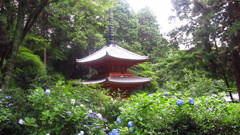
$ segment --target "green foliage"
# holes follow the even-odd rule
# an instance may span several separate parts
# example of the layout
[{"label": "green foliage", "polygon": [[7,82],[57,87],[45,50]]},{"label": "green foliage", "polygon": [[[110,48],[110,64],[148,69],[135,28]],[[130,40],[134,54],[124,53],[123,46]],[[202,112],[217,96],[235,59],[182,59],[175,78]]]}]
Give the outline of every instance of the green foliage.
[{"label": "green foliage", "polygon": [[160,87],[160,91],[164,90],[175,92],[177,91],[185,93],[185,92],[190,93],[194,97],[206,95],[216,93],[220,91],[227,91],[227,89],[222,79],[213,79],[210,73],[205,70],[206,64],[202,59],[204,56],[200,54],[202,50],[192,51],[181,50],[179,51],[169,51],[166,56],[160,59],[156,63],[152,65],[152,71],[157,77],[157,81]]},{"label": "green foliage", "polygon": [[[240,33],[240,25],[239,14],[235,13],[239,11],[239,2],[235,1],[228,2],[224,4],[219,0],[195,0],[191,1],[187,0],[172,0],[173,6],[176,11],[178,18],[187,22],[189,22],[179,28],[173,32],[172,40],[175,40],[178,44],[192,47],[191,51],[202,48],[201,54],[201,58],[204,65],[201,65],[206,71],[210,73],[211,77],[216,78],[223,78],[228,86],[231,83],[233,83],[232,76],[239,74],[238,66],[239,64],[239,57],[235,56],[232,50],[234,48],[238,48],[239,42],[238,38]],[[237,82],[235,82],[236,86],[234,87],[239,88],[239,82],[238,84],[239,77],[235,76]],[[189,36],[183,36],[185,35],[191,35]],[[238,94],[240,91],[238,88]]]},{"label": "green foliage", "polygon": [[235,21],[237,22],[234,22],[230,28],[228,29],[228,33],[229,35],[233,35],[239,31],[240,31],[240,22],[239,21]]},{"label": "green foliage", "polygon": [[[149,83],[151,84],[148,84],[141,89],[142,91],[147,92],[147,91],[149,92],[153,92],[159,89],[159,84],[158,86],[157,80],[159,79],[158,76],[157,77],[152,69],[152,64],[148,62],[143,62],[145,63],[142,63],[131,68],[130,71],[131,72],[138,76],[145,77],[149,77],[154,79]],[[140,92],[138,89],[137,92]]]},{"label": "green foliage", "polygon": [[[68,134],[73,135],[83,131],[88,134],[106,134],[101,130],[106,128],[105,125],[107,121],[111,122],[116,116],[114,115],[119,115],[119,110],[118,108],[121,104],[121,102],[113,102],[104,90],[99,90],[98,86],[91,86],[83,85],[78,81],[72,81],[66,84],[62,82],[57,83],[56,86],[44,91],[43,89],[39,88],[33,90],[30,94],[23,90],[8,90],[1,94],[1,101],[3,102],[0,106],[4,108],[0,112],[1,119],[0,132],[5,133],[17,134],[17,132],[23,134]],[[3,98],[6,96],[11,96],[11,98]],[[23,123],[18,120],[22,119]],[[10,106],[9,103],[14,103]],[[107,120],[102,119],[107,117]]]},{"label": "green foliage", "polygon": [[202,72],[194,71],[187,70],[185,69],[183,70],[184,74],[181,79],[182,80],[177,80],[171,79],[168,81],[163,85],[163,89],[167,90],[168,91],[176,92],[189,93],[192,95],[190,96],[196,97],[210,95],[215,94],[222,91],[227,91],[227,88],[224,83],[223,80],[215,80],[211,78],[207,77],[206,73]]},{"label": "green foliage", "polygon": [[[29,94],[29,91],[25,91],[20,89],[10,89],[6,90],[3,90],[5,91],[0,90],[0,100],[1,102],[0,107],[1,105],[0,114],[1,119],[0,122],[0,134],[16,134],[20,127],[18,124],[19,117],[21,117],[24,113],[29,111],[29,103],[27,99],[27,94]],[[24,132],[20,132],[18,133],[22,133]]]},{"label": "green foliage", "polygon": [[[194,102],[188,102],[192,98],[187,95],[168,93],[138,94],[122,101],[112,100],[106,94],[107,91],[101,90],[95,85],[90,86],[86,85],[82,85],[79,81],[71,81],[66,84],[62,82],[58,82],[55,86],[45,91],[39,87],[31,92],[21,90],[9,90],[1,91],[0,96],[0,133],[3,134],[49,134],[76,134],[83,130],[87,134],[91,134],[104,135],[113,129],[117,129],[121,135],[128,135],[130,131],[140,135],[149,134],[154,134],[168,135],[177,134],[184,135],[189,134],[194,135],[223,134],[239,134],[239,124],[240,116],[239,103],[228,103],[222,100],[222,97],[217,97],[205,96],[194,98]],[[115,122],[118,116],[123,122],[121,123]],[[133,124],[131,128],[127,125],[131,120]],[[183,104],[177,104],[178,100],[182,100]],[[108,118],[106,120],[101,118]]]},{"label": "green foliage", "polygon": [[33,33],[29,34],[26,36],[25,43],[24,43],[26,47],[35,53],[44,51],[44,49],[49,49],[51,47],[50,42],[51,41],[49,41],[45,38],[41,36],[35,34],[37,33],[34,33],[34,34]]},{"label": "green foliage", "polygon": [[[130,128],[127,126],[129,121],[133,121],[133,130],[135,130],[135,134],[139,134],[142,135],[147,134],[170,135],[174,134],[185,135],[195,135],[218,134],[234,134],[236,135],[240,133],[238,129],[240,128],[239,126],[240,118],[238,114],[240,113],[238,108],[240,104],[231,103],[227,103],[219,99],[206,96],[195,98],[194,104],[189,103],[189,97],[183,95],[175,94],[169,93],[171,94],[166,95],[163,93],[157,93],[148,95],[146,94],[139,94],[128,99],[124,105],[121,109],[121,114],[119,117],[123,121],[119,125],[115,124],[116,127],[121,127]],[[176,103],[180,99],[185,103],[182,105],[177,105]]]},{"label": "green foliage", "polygon": [[137,16],[131,9],[130,11],[130,6],[128,2],[125,0],[117,0],[114,4],[113,16],[114,20],[115,35],[115,40],[121,45],[125,43],[126,44],[130,44],[138,40],[139,21],[138,20]]},{"label": "green foliage", "polygon": [[[1,107],[0,112],[0,125],[5,126],[7,126],[9,119],[10,115],[11,117],[11,112],[9,108],[4,106],[7,106],[9,103],[8,99],[9,101],[9,99],[4,98],[4,95],[2,94],[0,94],[0,109]],[[1,129],[0,132],[1,134]]]},{"label": "green foliage", "polygon": [[31,88],[31,85],[35,83],[36,83],[36,79],[45,75],[44,65],[43,64],[38,55],[33,54],[31,51],[23,47],[20,48],[20,52],[17,56],[16,61],[16,67],[14,73],[14,81],[17,86],[21,88],[26,89]]},{"label": "green foliage", "polygon": [[162,39],[162,35],[161,37],[160,33],[157,20],[155,15],[153,13],[149,8],[142,8],[137,14],[139,23],[138,34],[138,40],[141,44],[141,51],[144,52],[145,55],[149,55],[155,48],[161,44],[163,44],[160,40]]},{"label": "green foliage", "polygon": [[[77,68],[76,70],[76,59],[81,58],[87,55],[92,52],[97,48],[101,47],[105,45],[106,41],[103,34],[105,29],[107,26],[107,15],[106,11],[112,6],[112,0],[105,0],[97,1],[85,0],[81,1],[77,0],[64,0],[50,6],[46,9],[44,17],[44,13],[41,19],[38,23],[39,27],[45,30],[45,34],[44,37],[49,41],[51,46],[47,50],[47,67],[54,70],[49,70],[48,74],[53,74],[56,72],[61,73],[67,79],[74,79],[82,77],[86,71],[81,71],[85,69]],[[37,35],[44,35],[36,31]],[[48,27],[45,25],[48,24]],[[50,35],[52,36],[45,36]]]}]

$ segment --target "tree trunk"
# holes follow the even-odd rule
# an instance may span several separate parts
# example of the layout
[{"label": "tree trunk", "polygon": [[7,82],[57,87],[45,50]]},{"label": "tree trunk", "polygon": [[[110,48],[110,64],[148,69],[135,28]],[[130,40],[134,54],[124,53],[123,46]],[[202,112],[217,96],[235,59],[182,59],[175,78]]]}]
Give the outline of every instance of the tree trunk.
[{"label": "tree trunk", "polygon": [[[18,50],[23,40],[28,33],[31,28],[36,21],[38,17],[46,6],[50,3],[49,2],[48,0],[41,0],[40,4],[35,6],[38,7],[31,13],[30,13],[28,18],[26,20],[25,15],[26,14],[25,7],[27,10],[27,5],[26,0],[19,0],[18,10],[17,14],[17,18],[16,22],[17,22],[14,34],[14,37],[11,43],[12,51],[9,55],[9,59],[7,59],[7,61],[6,65],[4,69],[4,75],[2,81],[2,89],[7,89],[9,84],[10,79],[13,71],[15,58],[18,52]],[[56,2],[59,0],[54,0],[56,1],[52,1],[52,2]],[[24,23],[26,23],[25,25],[24,27]]]},{"label": "tree trunk", "polygon": [[[240,102],[240,38],[239,40],[240,34],[240,30],[238,30],[234,33],[236,34],[232,36],[232,41],[234,48],[232,52],[232,62],[234,73],[235,78],[236,82],[236,83],[239,99]],[[234,11],[233,9],[234,14],[233,15],[234,17],[234,21],[240,21],[240,6],[237,0],[234,0],[233,5]]]},{"label": "tree trunk", "polygon": [[[48,30],[47,26],[49,22],[48,21],[48,14],[45,12],[43,12],[42,15],[42,19],[44,20],[42,28],[41,33],[44,38],[47,37],[48,31]],[[44,43],[43,59],[43,61],[45,70],[46,72],[47,64],[47,45],[46,44],[48,43]]]},{"label": "tree trunk", "polygon": [[46,46],[45,44],[44,53],[43,51],[44,57],[44,66],[46,72],[47,62],[47,51]]},{"label": "tree trunk", "polygon": [[20,0],[19,3],[18,14],[17,18],[17,22],[15,31],[14,36],[12,43],[12,53],[10,55],[9,59],[7,61],[6,65],[4,69],[4,74],[2,82],[2,88],[3,90],[8,88],[10,79],[11,77],[14,66],[14,61],[19,49],[19,47],[22,41],[24,25],[25,12],[24,11],[24,0]]},{"label": "tree trunk", "polygon": [[234,75],[236,80],[236,84],[239,98],[239,102],[240,100],[240,60],[239,55],[240,57],[240,52],[236,50],[235,49],[232,53],[232,62],[234,70]]}]

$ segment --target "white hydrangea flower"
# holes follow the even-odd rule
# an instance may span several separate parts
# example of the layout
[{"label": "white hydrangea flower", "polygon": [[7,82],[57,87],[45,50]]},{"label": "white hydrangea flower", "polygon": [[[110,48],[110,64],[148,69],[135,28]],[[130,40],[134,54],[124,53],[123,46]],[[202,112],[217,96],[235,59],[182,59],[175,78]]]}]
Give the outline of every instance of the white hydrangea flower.
[{"label": "white hydrangea flower", "polygon": [[85,107],[85,105],[81,104],[80,103],[80,107]]},{"label": "white hydrangea flower", "polygon": [[102,119],[102,114],[98,113],[95,115],[100,119]]},{"label": "white hydrangea flower", "polygon": [[45,92],[46,95],[49,95],[50,94],[50,90],[48,88]]},{"label": "white hydrangea flower", "polygon": [[71,99],[71,104],[73,104],[74,105],[76,101],[75,99]]},{"label": "white hydrangea flower", "polygon": [[77,135],[84,135],[84,131],[80,131]]},{"label": "white hydrangea flower", "polygon": [[90,113],[93,113],[93,111],[91,110],[87,111]]},{"label": "white hydrangea flower", "polygon": [[22,119],[21,119],[17,122],[22,125],[26,122]]},{"label": "white hydrangea flower", "polygon": [[51,135],[49,133],[45,135]]}]

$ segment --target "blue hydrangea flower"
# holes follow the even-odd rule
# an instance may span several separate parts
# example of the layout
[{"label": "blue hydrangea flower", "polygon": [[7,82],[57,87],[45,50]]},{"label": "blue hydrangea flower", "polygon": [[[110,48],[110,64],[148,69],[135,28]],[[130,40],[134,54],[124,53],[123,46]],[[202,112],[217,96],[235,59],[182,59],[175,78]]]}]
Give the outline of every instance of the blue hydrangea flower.
[{"label": "blue hydrangea flower", "polygon": [[154,97],[154,95],[152,94],[147,95],[150,97]]},{"label": "blue hydrangea flower", "polygon": [[10,99],[12,97],[10,96],[5,96],[6,99]]},{"label": "blue hydrangea flower", "polygon": [[96,126],[96,128],[102,128],[100,126]]},{"label": "blue hydrangea flower", "polygon": [[9,103],[8,106],[10,106],[15,105],[13,103]]},{"label": "blue hydrangea flower", "polygon": [[121,119],[118,117],[116,121],[118,122],[116,123],[122,123]]},{"label": "blue hydrangea flower", "polygon": [[71,111],[67,111],[67,114],[70,115],[73,113]]},{"label": "blue hydrangea flower", "polygon": [[113,129],[109,134],[110,135],[119,135],[119,133],[117,129]]},{"label": "blue hydrangea flower", "polygon": [[113,129],[112,132],[114,135],[118,135],[119,133],[117,129]]},{"label": "blue hydrangea flower", "polygon": [[46,95],[49,95],[50,94],[50,90],[48,88],[45,92]]},{"label": "blue hydrangea flower", "polygon": [[106,118],[102,118],[103,121],[107,121],[107,119]]},{"label": "blue hydrangea flower", "polygon": [[164,95],[164,96],[168,96],[169,94],[169,92],[165,92]]},{"label": "blue hydrangea flower", "polygon": [[184,102],[182,100],[178,100],[177,102],[176,100],[176,104],[179,106],[184,105]]},{"label": "blue hydrangea flower", "polygon": [[0,105],[1,104],[4,102],[0,101]]},{"label": "blue hydrangea flower", "polygon": [[129,132],[131,133],[129,134],[134,134],[134,130],[133,130]]},{"label": "blue hydrangea flower", "polygon": [[94,118],[95,117],[94,114],[90,114],[87,116]]},{"label": "blue hydrangea flower", "polygon": [[129,127],[133,127],[134,126],[132,121],[129,121],[128,124]]},{"label": "blue hydrangea flower", "polygon": [[192,105],[194,105],[195,102],[194,99],[189,99],[189,103]]},{"label": "blue hydrangea flower", "polygon": [[84,127],[91,127],[91,125],[84,125]]}]

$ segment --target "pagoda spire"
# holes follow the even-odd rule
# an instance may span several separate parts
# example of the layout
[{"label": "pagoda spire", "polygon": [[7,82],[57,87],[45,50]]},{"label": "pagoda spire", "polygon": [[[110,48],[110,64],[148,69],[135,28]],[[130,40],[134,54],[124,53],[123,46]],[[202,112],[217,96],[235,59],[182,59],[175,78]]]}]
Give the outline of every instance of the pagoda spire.
[{"label": "pagoda spire", "polygon": [[113,15],[111,7],[109,10],[109,26],[108,37],[108,41],[107,45],[114,44],[115,44],[114,39],[114,32],[113,19]]}]

